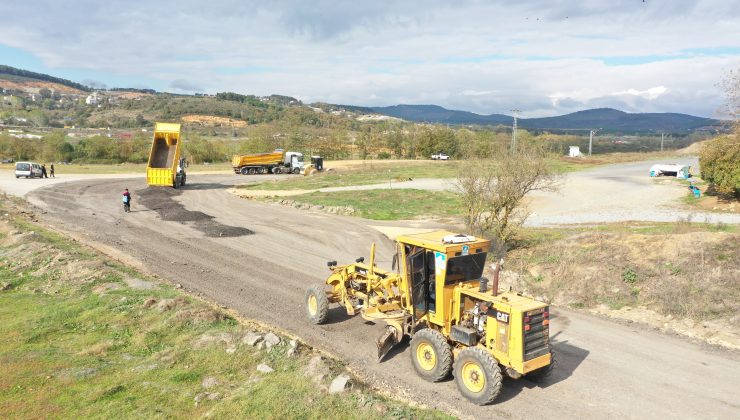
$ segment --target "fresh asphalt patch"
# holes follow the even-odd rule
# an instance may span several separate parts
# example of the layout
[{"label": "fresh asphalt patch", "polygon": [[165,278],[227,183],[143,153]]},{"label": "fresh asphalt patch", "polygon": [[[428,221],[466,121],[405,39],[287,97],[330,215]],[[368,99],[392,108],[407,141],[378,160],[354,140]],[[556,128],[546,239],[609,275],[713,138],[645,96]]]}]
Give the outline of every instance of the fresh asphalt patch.
[{"label": "fresh asphalt patch", "polygon": [[182,194],[183,190],[170,188],[154,188],[150,187],[136,191],[137,197],[142,205],[152,210],[157,212],[160,218],[165,221],[171,221],[192,226],[209,237],[239,237],[253,234],[254,232],[247,228],[225,225],[216,221],[214,217],[203,212],[187,210],[183,205],[173,198]]}]

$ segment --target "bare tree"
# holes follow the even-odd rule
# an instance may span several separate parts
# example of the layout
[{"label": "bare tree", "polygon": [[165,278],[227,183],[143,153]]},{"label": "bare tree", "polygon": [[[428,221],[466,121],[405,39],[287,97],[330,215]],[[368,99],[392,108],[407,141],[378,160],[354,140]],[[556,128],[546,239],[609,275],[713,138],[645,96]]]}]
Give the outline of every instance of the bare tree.
[{"label": "bare tree", "polygon": [[473,234],[491,237],[504,244],[509,243],[530,214],[523,201],[526,195],[537,190],[555,191],[559,186],[561,177],[548,162],[546,149],[532,146],[515,154],[501,153],[490,159],[472,160],[459,174],[455,185],[465,210],[465,223]]},{"label": "bare tree", "polygon": [[740,129],[740,67],[736,69],[728,71],[724,76],[719,86],[724,90],[726,97],[725,110],[732,120],[735,126],[735,129]]}]

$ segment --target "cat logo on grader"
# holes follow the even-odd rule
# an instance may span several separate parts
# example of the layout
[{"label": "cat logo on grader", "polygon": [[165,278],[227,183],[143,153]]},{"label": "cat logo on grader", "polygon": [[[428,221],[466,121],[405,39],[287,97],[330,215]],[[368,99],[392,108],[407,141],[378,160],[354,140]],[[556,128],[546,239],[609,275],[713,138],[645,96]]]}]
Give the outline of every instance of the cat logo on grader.
[{"label": "cat logo on grader", "polygon": [[364,319],[371,321],[385,321],[387,325],[381,337],[376,340],[379,361],[406,335],[411,336],[410,353],[415,370],[425,380],[437,382],[453,373],[458,388],[463,395],[474,403],[481,405],[492,403],[501,391],[502,373],[514,379],[524,377],[538,379],[548,375],[554,365],[549,338],[549,309],[547,304],[510,292],[498,293],[498,272],[501,264],[496,265],[492,290],[488,291],[487,280],[482,276],[490,241],[444,231],[398,236],[392,271],[384,271],[375,266],[375,244],[371,248],[369,265],[361,257],[353,264],[339,266],[334,260],[328,263],[331,274],[324,284],[310,286],[305,295],[306,312],[311,321],[319,325],[327,320],[329,303],[339,303],[351,316],[359,312]]}]

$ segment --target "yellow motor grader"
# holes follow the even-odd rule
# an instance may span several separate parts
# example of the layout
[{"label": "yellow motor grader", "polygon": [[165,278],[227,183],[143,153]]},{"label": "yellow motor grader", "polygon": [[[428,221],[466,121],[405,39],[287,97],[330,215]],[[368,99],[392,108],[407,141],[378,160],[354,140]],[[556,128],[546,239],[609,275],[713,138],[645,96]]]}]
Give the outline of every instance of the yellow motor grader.
[{"label": "yellow motor grader", "polygon": [[335,260],[328,263],[331,274],[324,284],[309,287],[305,295],[306,313],[313,323],[320,324],[327,320],[330,303],[338,303],[351,315],[360,314],[365,320],[388,323],[383,334],[376,340],[379,361],[406,335],[411,337],[410,352],[414,368],[423,379],[434,382],[441,381],[452,372],[460,392],[473,403],[483,405],[493,402],[500,392],[503,374],[515,379],[523,377],[538,379],[548,375],[554,364],[549,338],[549,309],[547,304],[510,292],[498,293],[498,274],[500,263],[496,264],[493,284],[490,292],[483,271],[491,241],[445,231],[398,236],[392,271],[384,271],[375,266],[375,244],[372,245],[369,264],[359,257],[354,264],[338,265]]}]

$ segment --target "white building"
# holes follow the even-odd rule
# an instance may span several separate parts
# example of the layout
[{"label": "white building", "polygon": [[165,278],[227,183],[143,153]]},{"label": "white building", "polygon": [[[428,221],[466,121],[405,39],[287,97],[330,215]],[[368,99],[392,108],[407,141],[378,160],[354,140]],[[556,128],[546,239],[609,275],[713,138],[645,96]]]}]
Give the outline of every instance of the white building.
[{"label": "white building", "polygon": [[579,146],[569,146],[569,157],[578,157],[582,156]]},{"label": "white building", "polygon": [[92,94],[87,96],[85,103],[89,105],[97,105],[100,101],[101,99],[97,92],[93,92]]}]

